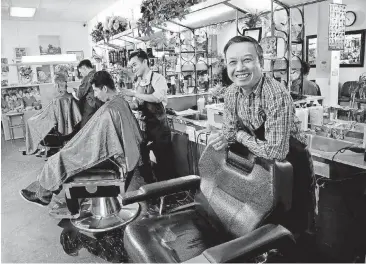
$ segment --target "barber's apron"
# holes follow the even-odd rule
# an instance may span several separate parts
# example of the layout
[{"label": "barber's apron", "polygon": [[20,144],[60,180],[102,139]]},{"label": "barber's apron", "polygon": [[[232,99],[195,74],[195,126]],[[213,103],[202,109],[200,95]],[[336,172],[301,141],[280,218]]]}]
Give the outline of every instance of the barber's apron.
[{"label": "barber's apron", "polygon": [[[139,105],[140,116],[143,123],[143,130],[145,130],[146,141],[152,141],[151,149],[153,152],[157,163],[157,167],[156,176],[158,180],[166,180],[175,177],[173,173],[174,171],[172,152],[171,134],[171,130],[169,125],[167,119],[165,108],[162,102],[158,103],[153,103],[144,101],[143,103]],[[139,86],[138,91],[145,94],[153,94],[154,90],[151,84],[154,73],[152,72],[149,85],[143,86]]]},{"label": "barber's apron", "polygon": [[[285,159],[293,165],[293,180],[292,205],[290,210],[283,219],[278,219],[282,225],[283,225],[293,232],[308,230],[313,231],[315,223],[315,179],[312,158],[307,146],[292,136],[290,136],[289,143],[289,151]],[[251,129],[244,125],[242,120],[237,113],[237,99],[236,102],[235,110],[239,123],[239,129],[245,131],[253,136],[257,139],[262,141],[266,141],[265,136],[265,123],[266,119],[260,127],[256,129]]]}]

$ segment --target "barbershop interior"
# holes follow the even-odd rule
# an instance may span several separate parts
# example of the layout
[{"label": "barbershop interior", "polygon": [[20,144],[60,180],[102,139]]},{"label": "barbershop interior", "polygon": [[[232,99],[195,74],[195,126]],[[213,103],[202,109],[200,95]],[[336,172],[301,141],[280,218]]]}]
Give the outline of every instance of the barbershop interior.
[{"label": "barbershop interior", "polygon": [[365,60],[366,0],[360,0],[19,0],[1,0],[1,262],[10,263],[226,263],[366,263],[366,67]]}]

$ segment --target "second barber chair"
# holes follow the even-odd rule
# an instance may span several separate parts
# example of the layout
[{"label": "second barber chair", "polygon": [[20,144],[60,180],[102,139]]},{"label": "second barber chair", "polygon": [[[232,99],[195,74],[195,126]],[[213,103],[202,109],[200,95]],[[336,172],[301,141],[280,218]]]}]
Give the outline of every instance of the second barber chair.
[{"label": "second barber chair", "polygon": [[124,245],[129,257],[132,262],[156,263],[161,262],[211,262],[222,263],[227,262],[246,261],[272,249],[278,249],[282,252],[290,252],[295,243],[295,235],[283,225],[283,221],[291,207],[293,183],[292,167],[289,162],[274,162],[255,156],[246,149],[237,152],[232,150],[216,152],[210,144],[203,153],[199,163],[199,171],[201,176],[188,176],[163,182],[149,184],[141,187],[137,191],[125,193],[121,202],[126,205],[171,194],[179,191],[197,189],[194,203],[177,208],[165,215],[154,216],[134,221],[127,226],[124,235]]},{"label": "second barber chair", "polygon": [[[109,231],[127,224],[135,218],[140,213],[140,205],[137,203],[130,204],[122,207],[117,197],[125,192],[124,188],[126,173],[121,165],[117,163],[114,159],[109,159],[93,168],[80,172],[62,186],[65,190],[66,200],[69,210],[73,213],[81,212],[79,217],[71,220],[72,224],[79,229],[91,233],[96,233]],[[90,203],[79,206],[80,202],[86,199],[90,199]]]}]

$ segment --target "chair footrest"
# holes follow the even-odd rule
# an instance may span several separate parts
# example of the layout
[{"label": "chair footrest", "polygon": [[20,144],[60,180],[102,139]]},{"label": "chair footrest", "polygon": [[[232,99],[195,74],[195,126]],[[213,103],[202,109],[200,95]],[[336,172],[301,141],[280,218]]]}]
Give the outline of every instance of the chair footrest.
[{"label": "chair footrest", "polygon": [[88,182],[80,183],[70,183],[64,184],[65,194],[68,199],[82,198],[105,197],[117,197],[119,194],[124,192],[124,182],[114,180],[116,181],[106,181],[102,182],[100,181],[96,181],[93,183]]}]

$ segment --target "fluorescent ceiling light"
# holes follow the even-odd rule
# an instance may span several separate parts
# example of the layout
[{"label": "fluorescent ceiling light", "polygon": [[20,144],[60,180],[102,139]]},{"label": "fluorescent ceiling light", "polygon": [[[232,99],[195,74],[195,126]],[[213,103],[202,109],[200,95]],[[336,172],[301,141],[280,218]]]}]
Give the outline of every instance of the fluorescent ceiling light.
[{"label": "fluorescent ceiling light", "polygon": [[195,23],[199,22],[204,21],[205,18],[209,18],[211,19],[222,15],[229,12],[232,12],[234,9],[226,5],[222,4],[217,4],[219,5],[212,6],[208,8],[193,12],[186,15],[184,20],[180,21],[178,19],[174,20],[181,24],[188,26],[188,27]]},{"label": "fluorescent ceiling light", "polygon": [[35,13],[36,9],[37,8],[32,8],[14,7],[10,7],[10,16],[17,17],[33,17]]},{"label": "fluorescent ceiling light", "polygon": [[230,0],[229,3],[241,9],[249,12],[252,13],[264,11],[270,11],[271,9],[271,0],[264,0],[250,1],[234,0]]},{"label": "fluorescent ceiling light", "polygon": [[52,63],[66,63],[77,62],[76,54],[60,54],[56,55],[50,55],[30,56],[23,56],[22,59],[22,63]]}]

